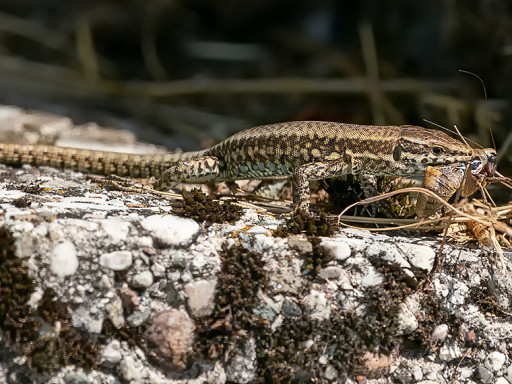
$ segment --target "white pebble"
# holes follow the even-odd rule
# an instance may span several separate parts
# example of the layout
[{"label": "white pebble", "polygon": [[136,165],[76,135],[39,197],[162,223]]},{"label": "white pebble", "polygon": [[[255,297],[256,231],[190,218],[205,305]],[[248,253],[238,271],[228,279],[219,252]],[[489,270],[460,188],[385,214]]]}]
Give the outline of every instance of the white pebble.
[{"label": "white pebble", "polygon": [[130,251],[116,251],[108,253],[102,254],[100,257],[100,265],[115,271],[123,270],[129,267],[132,263],[132,255]]},{"label": "white pebble", "polygon": [[501,370],[506,360],[506,355],[500,352],[496,351],[494,351],[488,355],[485,361],[485,364],[486,368],[490,369],[496,372]]},{"label": "white pebble", "polygon": [[341,261],[345,260],[351,256],[351,250],[349,245],[345,242],[338,241],[328,239],[330,240],[322,240],[321,245],[328,254],[336,259],[336,260]]},{"label": "white pebble", "polygon": [[119,341],[118,340],[114,340],[108,344],[103,350],[101,355],[102,355],[103,360],[107,362],[112,364],[116,364],[121,361],[122,357],[121,350],[121,346]]},{"label": "white pebble", "polygon": [[118,219],[111,218],[105,219],[100,221],[102,227],[105,232],[109,237],[112,243],[118,243],[127,239],[129,231],[131,224],[127,222]]},{"label": "white pebble", "polygon": [[439,359],[443,361],[450,361],[458,358],[461,354],[460,348],[456,345],[444,345],[440,348],[439,353]]},{"label": "white pebble", "polygon": [[74,245],[71,241],[65,241],[65,242],[58,244],[53,250],[51,255],[50,266],[52,272],[59,277],[63,278],[74,274],[78,268],[79,263],[77,255],[77,251]]},{"label": "white pebble", "polygon": [[141,221],[141,224],[144,229],[150,232],[153,237],[162,245],[167,246],[173,246],[188,244],[199,231],[200,227],[198,223],[190,219],[181,218],[173,215],[154,215],[148,217]]},{"label": "white pebble", "polygon": [[448,334],[448,325],[446,324],[440,324],[434,328],[431,338],[432,338],[432,341],[441,341],[445,339]]},{"label": "white pebble", "polygon": [[119,367],[122,378],[127,382],[134,383],[142,383],[142,372],[141,368],[134,359],[130,356],[125,356],[122,360]]},{"label": "white pebble", "polygon": [[141,272],[134,275],[132,279],[132,284],[134,287],[141,288],[146,288],[150,286],[153,282],[153,274],[148,270]]}]

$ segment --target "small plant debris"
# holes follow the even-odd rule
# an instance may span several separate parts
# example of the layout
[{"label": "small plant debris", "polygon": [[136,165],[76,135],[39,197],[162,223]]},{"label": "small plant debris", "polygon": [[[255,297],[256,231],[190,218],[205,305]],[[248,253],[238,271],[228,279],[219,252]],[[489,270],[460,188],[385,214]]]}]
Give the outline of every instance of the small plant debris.
[{"label": "small plant debris", "polygon": [[3,332],[2,343],[8,347],[12,347],[16,351],[21,351],[23,346],[33,341],[37,338],[37,333],[39,326],[35,321],[31,319],[31,308],[26,304],[34,290],[34,285],[28,274],[28,268],[22,264],[24,260],[15,256],[15,244],[14,239],[7,228],[1,226],[0,231],[0,329]]},{"label": "small plant debris", "polygon": [[24,185],[20,188],[21,190],[22,191],[28,194],[39,195],[44,190],[38,185],[31,184],[29,185]]},{"label": "small plant debris", "polygon": [[26,208],[30,206],[31,204],[31,202],[27,196],[23,196],[13,200],[12,203],[16,208]]},{"label": "small plant debris", "polygon": [[286,222],[284,226],[277,229],[274,234],[280,237],[285,237],[291,234],[299,234],[303,233],[309,236],[329,236],[333,235],[337,228],[333,219],[329,219],[324,212],[319,212],[318,215],[313,215],[302,210],[298,210],[292,214],[290,218]]},{"label": "small plant debris", "polygon": [[70,312],[65,304],[58,300],[55,293],[50,289],[46,289],[39,303],[36,313],[46,322],[51,325],[60,324],[60,332],[55,335],[48,335],[40,337],[33,343],[27,358],[27,365],[38,373],[43,374],[48,374],[53,372],[65,365],[72,364],[88,369],[95,369],[98,365],[101,346],[90,342],[79,335],[72,323]]},{"label": "small plant debris", "polygon": [[313,236],[309,236],[308,241],[312,244],[313,248],[312,252],[305,253],[303,256],[305,258],[304,265],[304,269],[311,272],[313,277],[317,276],[321,270],[323,268],[330,262],[334,260],[334,257],[327,253],[324,249],[320,244],[321,240],[319,237]]},{"label": "small plant debris", "polygon": [[242,208],[228,202],[222,203],[218,201],[215,201],[211,195],[207,195],[199,189],[194,189],[189,192],[189,191],[182,190],[183,200],[177,200],[172,203],[172,205],[174,212],[180,215],[191,218],[199,222],[221,223],[226,222],[233,222],[239,220],[243,212]]},{"label": "small plant debris", "polygon": [[225,247],[223,256],[222,269],[218,276],[218,290],[215,309],[212,315],[202,319],[197,324],[199,332],[194,350],[199,351],[210,359],[216,359],[225,354],[236,342],[238,334],[244,333],[249,337],[252,332],[262,326],[259,318],[253,313],[253,309],[259,302],[258,298],[259,292],[265,292],[268,286],[268,281],[261,256],[241,246],[234,246],[230,248]]}]

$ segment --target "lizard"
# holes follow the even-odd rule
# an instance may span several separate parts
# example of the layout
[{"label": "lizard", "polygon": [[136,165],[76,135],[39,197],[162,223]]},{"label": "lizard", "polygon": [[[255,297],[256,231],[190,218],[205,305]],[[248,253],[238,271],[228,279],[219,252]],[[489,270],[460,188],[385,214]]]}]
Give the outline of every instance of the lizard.
[{"label": "lizard", "polygon": [[143,178],[153,177],[158,179],[157,189],[173,188],[180,183],[232,182],[238,180],[292,178],[293,208],[308,211],[311,203],[309,181],[335,177],[347,174],[385,176],[413,176],[424,175],[428,167],[439,167],[454,164],[470,164],[473,160],[492,158],[496,161],[496,153],[493,149],[476,150],[440,131],[412,125],[388,126],[361,125],[320,121],[295,121],[258,126],[238,132],[210,148],[201,151],[159,155],[140,155],[39,145],[24,145],[0,143],[0,163],[43,165],[72,169],[84,172]]}]

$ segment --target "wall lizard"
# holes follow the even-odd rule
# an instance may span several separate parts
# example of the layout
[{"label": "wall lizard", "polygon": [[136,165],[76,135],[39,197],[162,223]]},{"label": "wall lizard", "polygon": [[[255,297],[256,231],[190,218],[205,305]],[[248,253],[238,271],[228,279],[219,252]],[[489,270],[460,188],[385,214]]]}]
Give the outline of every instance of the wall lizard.
[{"label": "wall lizard", "polygon": [[309,181],[334,177],[346,174],[388,176],[410,176],[423,175],[428,167],[475,162],[481,165],[488,160],[496,162],[496,153],[493,149],[476,150],[440,131],[416,126],[382,126],[360,125],[318,121],[296,121],[259,126],[242,131],[203,151],[161,155],[137,155],[39,145],[24,145],[0,143],[0,162],[7,164],[22,164],[45,165],[87,172],[140,178],[153,177],[159,179],[157,185],[158,189],[171,188],[182,182],[199,183],[231,181],[249,179],[292,178],[294,209],[309,210],[310,198]]}]

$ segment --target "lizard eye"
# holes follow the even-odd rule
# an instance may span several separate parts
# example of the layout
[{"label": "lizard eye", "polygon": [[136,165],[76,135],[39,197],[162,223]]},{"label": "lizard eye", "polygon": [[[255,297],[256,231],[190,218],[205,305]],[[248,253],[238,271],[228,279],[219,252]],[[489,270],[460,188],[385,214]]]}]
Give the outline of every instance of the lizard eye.
[{"label": "lizard eye", "polygon": [[437,156],[441,155],[445,150],[444,148],[438,146],[434,146],[433,148],[432,146],[432,153]]}]

